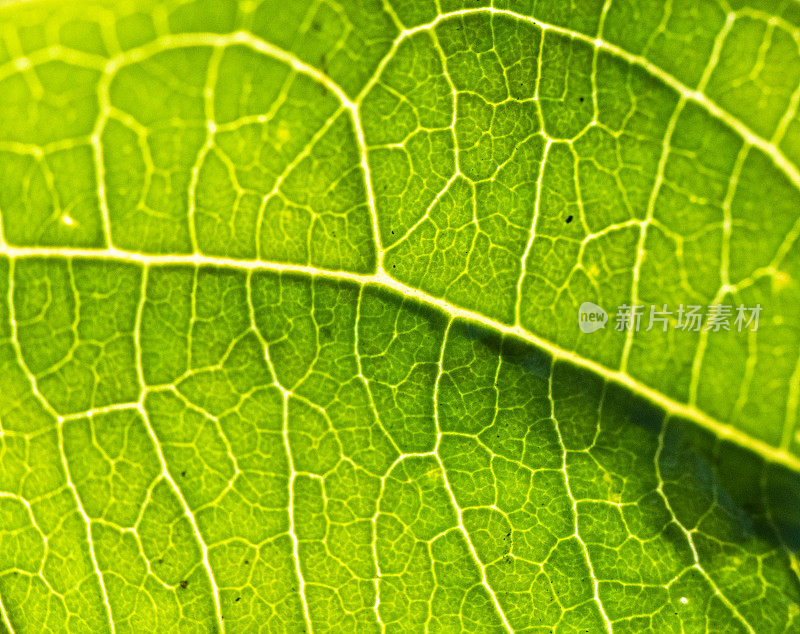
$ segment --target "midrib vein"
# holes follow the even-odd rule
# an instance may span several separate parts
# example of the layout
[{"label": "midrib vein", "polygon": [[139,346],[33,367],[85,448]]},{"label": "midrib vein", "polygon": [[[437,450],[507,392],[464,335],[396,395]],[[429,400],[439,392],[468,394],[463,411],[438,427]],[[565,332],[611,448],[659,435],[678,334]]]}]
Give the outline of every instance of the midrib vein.
[{"label": "midrib vein", "polygon": [[13,259],[43,257],[122,262],[146,266],[205,266],[246,271],[261,271],[304,275],[314,278],[365,285],[375,285],[439,310],[455,319],[478,324],[501,335],[515,337],[549,353],[556,360],[569,363],[592,372],[606,380],[625,387],[634,394],[663,409],[668,415],[688,419],[712,432],[717,436],[750,450],[768,461],[780,464],[800,473],[800,459],[783,449],[774,447],[717,420],[695,407],[678,401],[653,389],[622,371],[609,368],[541,338],[519,325],[508,325],[474,311],[468,310],[409,286],[391,277],[381,269],[372,274],[361,274],[343,271],[327,270],[312,266],[255,260],[244,260],[196,254],[172,255],[142,254],[115,248],[103,249],[87,249],[28,247],[17,247],[0,244],[0,255]]}]

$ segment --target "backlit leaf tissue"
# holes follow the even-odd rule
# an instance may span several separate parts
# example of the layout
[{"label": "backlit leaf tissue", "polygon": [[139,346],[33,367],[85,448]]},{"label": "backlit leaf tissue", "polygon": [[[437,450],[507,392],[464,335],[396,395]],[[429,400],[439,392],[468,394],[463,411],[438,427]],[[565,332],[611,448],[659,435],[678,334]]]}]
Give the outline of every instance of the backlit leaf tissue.
[{"label": "backlit leaf tissue", "polygon": [[800,2],[791,0],[9,0],[0,5],[0,632],[234,632],[680,632],[800,632]]}]

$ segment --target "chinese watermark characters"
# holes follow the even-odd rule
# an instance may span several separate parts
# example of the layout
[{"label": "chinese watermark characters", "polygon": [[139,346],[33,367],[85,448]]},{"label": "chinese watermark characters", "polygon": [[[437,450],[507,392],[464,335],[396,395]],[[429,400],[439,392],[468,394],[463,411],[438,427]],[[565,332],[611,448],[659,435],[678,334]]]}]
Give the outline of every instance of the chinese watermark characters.
[{"label": "chinese watermark characters", "polygon": [[[681,304],[674,310],[666,305],[633,305],[623,304],[618,306],[614,318],[614,330],[620,332],[634,332],[655,330],[665,332],[671,329],[686,332],[733,332],[757,331],[762,308],[760,304],[750,307],[743,305],[714,304],[707,306]],[[589,333],[605,328],[609,319],[608,313],[601,307],[591,302],[584,302],[579,309],[579,326],[582,332]]]},{"label": "chinese watermark characters", "polygon": [[673,311],[664,304],[660,306],[628,305],[619,305],[615,317],[615,331],[650,331],[656,329],[666,332],[670,327],[675,330],[690,332],[706,331],[715,332],[734,330],[738,332],[758,330],[759,318],[762,308],[760,303],[753,307],[748,307],[741,304],[737,306],[722,304],[715,304],[705,307],[698,305],[680,305]]}]

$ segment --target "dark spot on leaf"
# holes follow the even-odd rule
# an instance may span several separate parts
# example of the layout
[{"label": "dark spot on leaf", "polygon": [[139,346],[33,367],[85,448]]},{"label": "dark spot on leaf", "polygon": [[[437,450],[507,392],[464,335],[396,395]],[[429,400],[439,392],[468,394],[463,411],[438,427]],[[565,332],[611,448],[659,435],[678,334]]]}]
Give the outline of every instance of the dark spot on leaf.
[{"label": "dark spot on leaf", "polygon": [[159,564],[162,564],[164,560],[162,559],[164,558],[159,558],[158,561]]},{"label": "dark spot on leaf", "polygon": [[244,564],[247,565],[249,565],[250,561],[249,563],[249,560],[244,560]]},{"label": "dark spot on leaf", "polygon": [[235,600],[235,602],[236,602],[240,601],[241,597],[237,597]]},{"label": "dark spot on leaf", "polygon": [[188,585],[188,581],[186,580],[182,580],[179,585],[181,589],[186,589]]},{"label": "dark spot on leaf", "polygon": [[185,477],[186,475],[186,471],[182,471],[181,474],[181,476]]},{"label": "dark spot on leaf", "polygon": [[568,215],[565,221],[568,225],[573,220],[573,216],[572,215]]},{"label": "dark spot on leaf", "polygon": [[579,100],[582,104],[585,100],[584,97],[580,97]]}]

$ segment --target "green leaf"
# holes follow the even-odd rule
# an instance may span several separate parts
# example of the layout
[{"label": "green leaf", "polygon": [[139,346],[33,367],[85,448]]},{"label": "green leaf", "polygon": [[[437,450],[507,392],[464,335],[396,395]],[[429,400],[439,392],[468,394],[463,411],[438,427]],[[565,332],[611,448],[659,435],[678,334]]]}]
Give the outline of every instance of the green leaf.
[{"label": "green leaf", "polygon": [[[795,632],[800,625],[800,219],[800,11],[796,2],[595,0],[342,0],[178,1],[33,0],[0,6],[0,612],[0,630],[12,632],[410,631]],[[759,330],[615,329],[613,311],[624,304],[761,306]],[[610,312],[607,328],[584,334],[576,313],[585,301]]]}]

